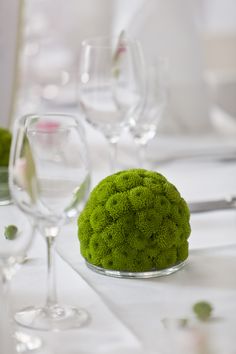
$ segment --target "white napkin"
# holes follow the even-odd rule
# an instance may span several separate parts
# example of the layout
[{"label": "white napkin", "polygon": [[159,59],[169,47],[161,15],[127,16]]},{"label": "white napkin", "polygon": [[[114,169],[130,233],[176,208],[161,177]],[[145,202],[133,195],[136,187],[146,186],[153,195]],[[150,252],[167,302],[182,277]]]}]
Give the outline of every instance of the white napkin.
[{"label": "white napkin", "polygon": [[234,137],[214,134],[200,135],[163,135],[158,135],[155,139],[150,142],[147,151],[147,159],[151,161],[156,161],[158,167],[158,162],[163,163],[168,163],[180,160],[186,160],[190,159],[210,161],[211,160],[221,161],[225,158],[235,158],[236,154],[236,143]]}]

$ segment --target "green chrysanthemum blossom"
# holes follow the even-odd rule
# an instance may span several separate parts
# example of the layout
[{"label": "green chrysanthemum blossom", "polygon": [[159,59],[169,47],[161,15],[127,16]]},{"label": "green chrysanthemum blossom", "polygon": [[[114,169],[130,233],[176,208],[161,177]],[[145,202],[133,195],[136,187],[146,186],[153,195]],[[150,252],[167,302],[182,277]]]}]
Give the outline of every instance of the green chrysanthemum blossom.
[{"label": "green chrysanthemum blossom", "polygon": [[[133,231],[129,230],[129,224],[124,222],[120,220],[117,220],[119,221],[113,223],[107,227],[105,229],[101,234],[100,237],[101,238],[105,241],[105,243],[108,247],[113,248],[118,245],[125,243],[127,237],[126,232],[128,233],[129,231],[131,232]],[[116,235],[119,235],[119,237],[114,236]]]},{"label": "green chrysanthemum blossom", "polygon": [[135,222],[136,228],[142,232],[145,239],[146,237],[150,238],[160,227],[161,226],[163,217],[160,211],[160,210],[155,209],[151,208],[153,209],[146,209],[139,211],[138,210],[135,214]]},{"label": "green chrysanthemum blossom", "polygon": [[[106,269],[115,269],[113,270],[117,269],[112,253],[111,253],[107,255],[106,256],[105,254],[103,258],[102,258],[100,266]],[[126,267],[126,263],[123,263],[124,259],[121,258],[120,261],[120,267],[124,268]],[[89,261],[88,258],[87,260]]]},{"label": "green chrysanthemum blossom", "polygon": [[91,264],[107,269],[122,271],[137,272],[165,269],[183,261],[188,257],[188,238],[191,232],[189,220],[190,216],[188,206],[174,185],[168,182],[166,178],[159,173],[142,169],[133,169],[118,172],[103,179],[92,191],[85,207],[78,219],[80,247],[83,257]]},{"label": "green chrysanthemum blossom", "polygon": [[116,193],[109,197],[109,198],[106,203],[105,207],[106,209],[112,217],[113,219],[117,219],[122,216],[127,214],[129,212],[131,205],[129,201],[128,194],[124,192],[122,193]]},{"label": "green chrysanthemum blossom", "polygon": [[96,261],[97,264],[100,264],[101,260],[104,256],[105,255],[107,255],[112,252],[110,250],[105,243],[101,242],[100,241],[100,234],[93,234],[91,238],[89,243],[89,247],[90,251],[93,256],[93,261],[97,260]]},{"label": "green chrysanthemum blossom", "polygon": [[91,198],[95,200],[93,201],[100,204],[105,204],[110,196],[116,193],[116,189],[114,183],[107,181],[109,182],[105,182],[105,180],[103,184],[102,182],[97,188],[95,188],[91,194]]},{"label": "green chrysanthemum blossom", "polygon": [[11,132],[3,128],[0,128],[0,166],[4,166],[7,167],[9,162],[9,158],[11,142]]},{"label": "green chrysanthemum blossom", "polygon": [[90,221],[92,227],[94,231],[101,232],[112,220],[112,219],[105,209],[102,205],[97,205],[91,214]]},{"label": "green chrysanthemum blossom", "polygon": [[115,184],[118,190],[123,191],[131,190],[131,189],[139,186],[142,185],[142,177],[141,177],[137,174],[131,174],[127,171],[117,176],[115,180]]},{"label": "green chrysanthemum blossom", "polygon": [[142,210],[147,209],[153,207],[154,202],[155,198],[152,191],[147,187],[145,186],[138,186],[136,187],[131,189],[129,193],[129,199],[132,206],[134,210]]},{"label": "green chrysanthemum blossom", "polygon": [[144,239],[143,234],[141,231],[134,228],[131,233],[128,234],[127,241],[132,249],[139,250],[145,250],[150,244],[149,240],[148,238]]},{"label": "green chrysanthemum blossom", "polygon": [[168,200],[172,202],[179,202],[181,198],[181,197],[178,191],[174,185],[167,181],[166,182],[163,187],[164,189],[164,193]]},{"label": "green chrysanthemum blossom", "polygon": [[157,194],[157,198],[156,196],[154,203],[154,208],[158,210],[162,209],[162,216],[164,217],[168,215],[171,209],[171,204],[169,200],[165,196],[161,194]]},{"label": "green chrysanthemum blossom", "polygon": [[161,252],[156,258],[155,260],[157,269],[163,269],[167,268],[171,265],[173,265],[176,263],[177,257],[176,253],[176,249],[175,247],[171,247],[173,248],[166,249]]},{"label": "green chrysanthemum blossom", "polygon": [[186,258],[187,260],[188,254],[188,241],[183,242],[181,245],[180,244],[177,248],[177,261],[181,262],[185,260]]},{"label": "green chrysanthemum blossom", "polygon": [[181,229],[177,227],[175,223],[170,219],[164,219],[157,233],[157,240],[156,245],[162,250],[168,249],[175,245],[176,242],[178,242],[178,236],[181,231]]}]

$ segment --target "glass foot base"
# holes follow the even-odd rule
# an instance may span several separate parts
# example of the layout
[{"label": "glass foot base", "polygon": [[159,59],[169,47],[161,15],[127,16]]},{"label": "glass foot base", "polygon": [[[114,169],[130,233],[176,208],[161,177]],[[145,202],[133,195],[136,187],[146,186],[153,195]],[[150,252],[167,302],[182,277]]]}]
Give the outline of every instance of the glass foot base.
[{"label": "glass foot base", "polygon": [[27,328],[48,331],[58,331],[82,327],[87,323],[89,319],[89,315],[85,310],[66,306],[55,305],[50,307],[28,307],[23,309],[15,314],[15,320],[18,324]]},{"label": "glass foot base", "polygon": [[24,333],[20,331],[16,331],[13,335],[15,341],[16,353],[28,353],[29,351],[33,351],[38,349],[42,346],[42,342],[40,338],[36,336],[34,336]]},{"label": "glass foot base", "polygon": [[108,276],[116,277],[121,278],[131,278],[142,279],[156,277],[164,276],[169,275],[177,271],[183,267],[186,264],[187,260],[184,261],[179,263],[172,266],[171,267],[160,270],[154,270],[142,272],[136,272],[120,271],[105,269],[94,265],[86,261],[86,264],[88,268],[100,274],[102,274]]}]

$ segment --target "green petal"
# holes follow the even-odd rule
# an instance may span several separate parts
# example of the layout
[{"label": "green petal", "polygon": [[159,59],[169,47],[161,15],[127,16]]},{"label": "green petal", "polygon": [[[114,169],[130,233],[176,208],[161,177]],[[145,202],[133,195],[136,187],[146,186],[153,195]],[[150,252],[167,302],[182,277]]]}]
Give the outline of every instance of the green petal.
[{"label": "green petal", "polygon": [[188,245],[188,241],[186,241],[183,243],[177,248],[177,261],[180,262],[181,262],[187,259],[188,257],[189,248]]}]

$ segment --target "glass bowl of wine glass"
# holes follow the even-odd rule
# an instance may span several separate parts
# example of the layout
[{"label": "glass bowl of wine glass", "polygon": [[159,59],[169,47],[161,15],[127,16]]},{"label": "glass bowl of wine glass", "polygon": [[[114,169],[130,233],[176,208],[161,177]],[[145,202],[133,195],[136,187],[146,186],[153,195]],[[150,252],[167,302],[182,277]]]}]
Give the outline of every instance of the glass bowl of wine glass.
[{"label": "glass bowl of wine glass", "polygon": [[116,154],[117,150],[117,144],[123,131],[128,126],[128,122],[136,108],[142,104],[144,97],[145,84],[144,79],[144,65],[142,51],[141,47],[138,41],[128,38],[123,31],[119,36],[90,38],[83,41],[81,47],[79,62],[78,96],[81,109],[88,123],[103,134],[109,143],[110,169],[113,173],[117,168]]},{"label": "glass bowl of wine glass", "polygon": [[162,119],[167,105],[168,87],[168,59],[163,57],[159,57],[151,63],[147,62],[146,77],[146,87],[144,104],[136,110],[135,114],[131,117],[130,122],[129,130],[138,148],[138,163],[140,167],[144,167],[146,162],[146,149],[150,141],[156,137],[160,122]]},{"label": "glass bowl of wine glass", "polygon": [[45,237],[47,248],[47,268],[48,272],[46,301],[44,306],[38,305],[33,305],[19,311],[15,316],[17,323],[28,328],[50,331],[77,328],[87,323],[89,317],[87,312],[83,309],[59,303],[56,296],[54,272],[54,260],[55,242],[61,226],[77,214],[87,195],[90,177],[89,161],[84,131],[82,126],[76,117],[66,114],[52,113],[54,114],[40,114],[28,115],[21,117],[15,122],[9,167],[9,182],[12,198],[16,204],[23,212],[34,220],[37,230]]}]

